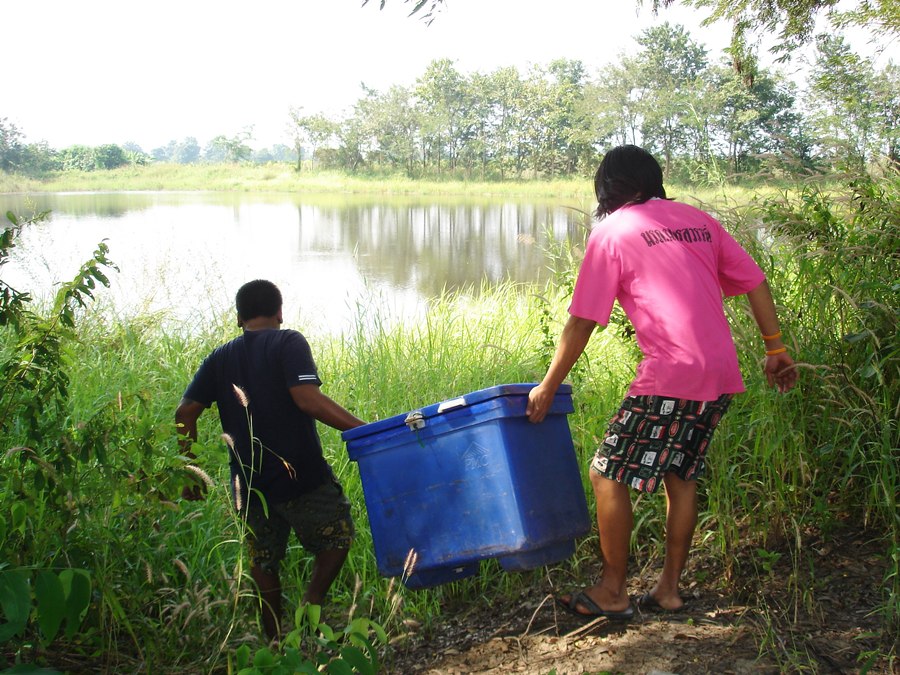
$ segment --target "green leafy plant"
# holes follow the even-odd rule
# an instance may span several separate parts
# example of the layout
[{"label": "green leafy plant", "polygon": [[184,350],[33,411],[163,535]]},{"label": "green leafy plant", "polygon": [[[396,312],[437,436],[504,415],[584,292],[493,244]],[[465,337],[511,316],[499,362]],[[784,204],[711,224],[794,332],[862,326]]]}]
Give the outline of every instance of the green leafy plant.
[{"label": "green leafy plant", "polygon": [[64,622],[66,627],[64,633],[67,639],[74,637],[80,627],[91,601],[91,583],[89,573],[79,569],[64,569],[58,573],[48,569],[41,569],[34,572],[21,568],[0,569],[0,608],[3,620],[0,624],[0,644],[4,644],[12,638],[23,634],[33,615],[40,631],[42,644],[48,645],[57,637]]},{"label": "green leafy plant", "polygon": [[[64,345],[73,337],[77,313],[93,297],[98,286],[110,286],[104,269],[118,269],[107,256],[109,247],[101,241],[89,261],[81,266],[74,279],[61,285],[48,315],[43,317],[30,307],[31,296],[10,286],[7,282],[0,280],[0,325],[8,331],[6,338],[13,347],[4,353],[0,366],[0,431],[5,431],[14,420],[22,426],[23,443],[41,445],[48,431],[47,426],[56,422],[54,415],[60,413],[68,395],[67,356]],[[22,227],[47,219],[49,212],[43,212],[23,221],[9,211],[6,216],[11,226],[5,229],[0,240],[0,267],[6,263]]]},{"label": "green leafy plant", "polygon": [[774,574],[775,566],[781,557],[781,553],[774,551],[769,551],[765,549],[759,548],[754,552],[759,565],[767,576],[771,576]]},{"label": "green leafy plant", "polygon": [[295,617],[296,627],[284,639],[280,648],[274,651],[268,647],[264,647],[253,653],[247,644],[242,646],[234,652],[234,662],[238,675],[291,675],[295,673],[306,673],[313,675],[323,672],[339,675],[374,675],[379,671],[380,665],[375,643],[386,644],[387,636],[382,627],[373,621],[362,617],[352,619],[342,631],[337,632],[321,620],[321,607],[317,605],[303,605],[296,610]]},{"label": "green leafy plant", "polygon": [[[58,527],[63,526],[72,510],[72,484],[65,480],[72,463],[59,423],[65,418],[69,384],[67,346],[73,341],[77,311],[91,299],[98,285],[110,285],[103,268],[116,268],[107,257],[108,247],[102,242],[72,281],[61,285],[48,316],[33,309],[31,296],[0,279],[0,329],[5,339],[5,348],[0,351],[0,432],[20,442],[1,457],[5,464],[2,483],[16,498],[0,522],[0,547],[7,562],[0,571],[0,645],[23,636],[33,619],[43,645],[51,644],[65,624],[65,636],[70,640],[78,631],[91,602],[91,576],[86,570],[68,567],[60,569],[33,567],[28,559],[41,529],[35,525],[45,516]],[[0,266],[5,265],[23,227],[48,218],[45,212],[23,220],[7,212],[8,227],[0,234]]]}]

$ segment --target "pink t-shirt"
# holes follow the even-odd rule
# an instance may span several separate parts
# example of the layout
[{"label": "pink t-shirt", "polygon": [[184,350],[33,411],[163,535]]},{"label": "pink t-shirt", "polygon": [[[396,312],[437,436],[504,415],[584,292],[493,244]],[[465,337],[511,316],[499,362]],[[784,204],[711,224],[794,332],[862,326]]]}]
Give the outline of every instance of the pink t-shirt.
[{"label": "pink t-shirt", "polygon": [[686,204],[655,198],[643,204],[623,206],[597,224],[590,235],[569,310],[572,315],[607,325],[614,303],[617,299],[636,330],[637,343],[644,355],[627,395],[659,395],[703,401],[714,400],[723,394],[744,392],[733,338],[723,309],[723,297],[748,293],[765,280],[764,272],[711,215]]}]

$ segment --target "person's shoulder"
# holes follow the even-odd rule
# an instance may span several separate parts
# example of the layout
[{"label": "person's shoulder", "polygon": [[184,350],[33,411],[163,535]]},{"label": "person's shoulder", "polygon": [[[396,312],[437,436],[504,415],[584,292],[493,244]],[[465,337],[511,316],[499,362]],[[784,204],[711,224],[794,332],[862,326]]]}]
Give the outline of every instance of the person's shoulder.
[{"label": "person's shoulder", "polygon": [[283,349],[302,349],[306,350],[310,349],[309,344],[305,336],[297,330],[288,328],[283,328],[273,332],[276,333],[272,336],[273,344]]},{"label": "person's shoulder", "polygon": [[243,341],[243,335],[239,335],[225,343],[221,344],[216,347],[208,354],[207,359],[212,359],[219,358],[229,353],[239,344]]},{"label": "person's shoulder", "polygon": [[597,223],[590,236],[601,242],[612,242],[622,238],[628,238],[630,229],[642,227],[646,224],[648,213],[642,208],[646,203],[641,204],[628,204],[607,215]]},{"label": "person's shoulder", "polygon": [[195,376],[200,377],[212,377],[214,373],[219,372],[221,368],[225,367],[234,357],[235,351],[235,345],[240,341],[240,336],[227,342],[214,347],[203,359],[197,369]]},{"label": "person's shoulder", "polygon": [[682,215],[684,217],[691,217],[703,220],[715,220],[715,218],[707,211],[691,204],[681,201],[670,199],[655,199],[646,203],[651,205],[656,209],[670,213]]},{"label": "person's shoulder", "polygon": [[278,335],[277,338],[285,342],[298,341],[306,342],[306,338],[300,331],[289,328],[283,328],[277,331]]}]

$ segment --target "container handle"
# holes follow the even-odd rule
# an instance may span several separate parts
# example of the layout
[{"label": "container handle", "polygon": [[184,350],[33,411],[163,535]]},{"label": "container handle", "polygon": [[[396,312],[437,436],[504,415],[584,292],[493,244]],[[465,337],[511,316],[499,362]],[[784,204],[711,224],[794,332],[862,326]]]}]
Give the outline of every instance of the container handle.
[{"label": "container handle", "polygon": [[465,397],[459,397],[441,403],[438,408],[436,412],[440,413],[460,407],[464,407],[466,403]]},{"label": "container handle", "polygon": [[409,413],[405,418],[404,422],[409,429],[414,432],[425,427],[426,424],[424,416],[421,411],[416,410]]}]

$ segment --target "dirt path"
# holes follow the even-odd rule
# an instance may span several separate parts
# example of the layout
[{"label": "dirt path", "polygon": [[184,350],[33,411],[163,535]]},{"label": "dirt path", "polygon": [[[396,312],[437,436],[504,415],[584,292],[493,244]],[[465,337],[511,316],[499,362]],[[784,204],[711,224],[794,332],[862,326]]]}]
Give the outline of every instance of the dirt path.
[{"label": "dirt path", "polygon": [[601,620],[574,626],[562,617],[555,617],[556,624],[540,629],[541,634],[514,636],[497,636],[474,644],[464,651],[449,647],[431,664],[418,671],[427,674],[521,673],[543,675],[554,670],[559,674],[609,671],[629,673],[736,673],[779,672],[775,664],[757,661],[757,650],[750,631],[733,625],[725,618],[681,619],[642,617],[622,628]]},{"label": "dirt path", "polygon": [[[869,652],[897,652],[897,636],[890,636],[873,610],[881,602],[886,564],[883,551],[859,532],[848,531],[826,543],[813,535],[803,543],[805,559],[802,567],[791,563],[791,555],[781,554],[762,583],[757,570],[748,574],[754,555],[752,546],[738,555],[727,591],[723,589],[723,573],[711,559],[694,556],[685,577],[706,579],[706,584],[695,583],[686,610],[677,614],[636,613],[633,621],[617,625],[604,620],[584,621],[555,607],[548,588],[533,589],[517,599],[494,606],[444,607],[445,620],[426,634],[412,635],[394,645],[383,672],[426,675],[523,673],[529,675],[601,673],[679,674],[710,673],[781,673],[785,672],[860,673]],[[870,663],[868,673],[879,675],[900,674],[900,664],[881,659]],[[650,586],[650,575],[635,580],[634,596]]]}]

